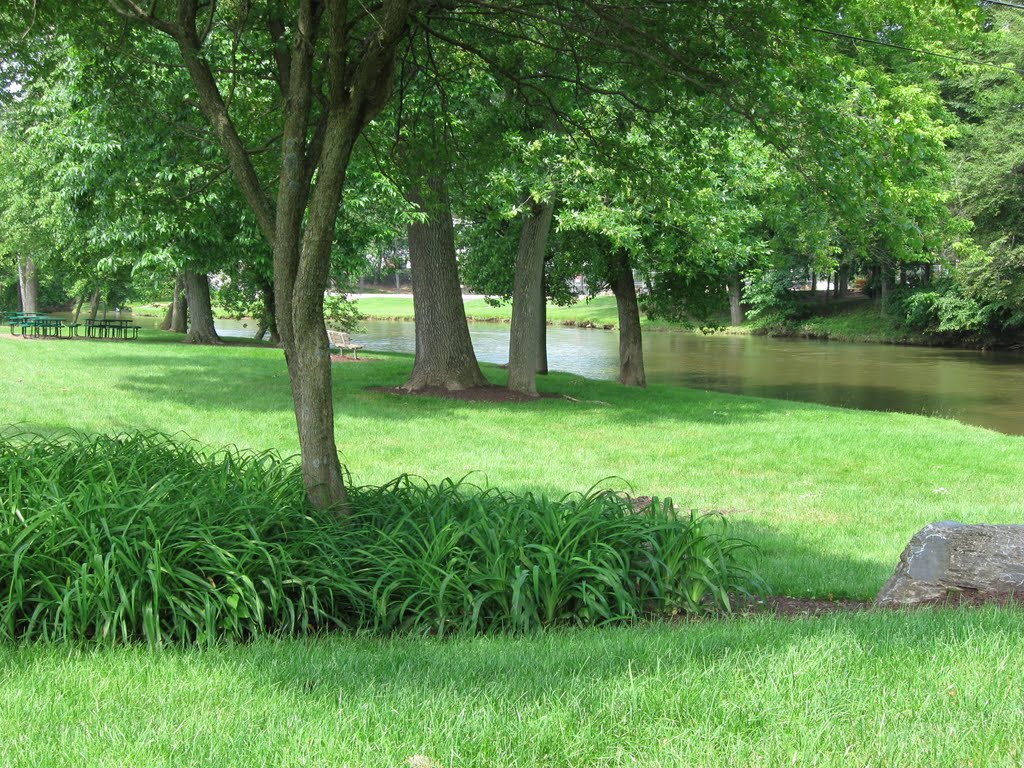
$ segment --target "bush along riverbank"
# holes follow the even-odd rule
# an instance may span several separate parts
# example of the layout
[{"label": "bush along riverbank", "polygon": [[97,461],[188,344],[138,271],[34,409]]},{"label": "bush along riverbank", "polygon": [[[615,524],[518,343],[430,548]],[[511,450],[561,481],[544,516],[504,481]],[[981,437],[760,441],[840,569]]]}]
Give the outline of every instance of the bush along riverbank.
[{"label": "bush along riverbank", "polygon": [[1024,315],[1018,316],[1007,308],[982,307],[952,290],[939,287],[932,290],[907,287],[896,288],[885,302],[857,293],[836,300],[790,295],[754,305],[744,325],[720,329],[728,333],[749,334],[855,342],[895,344],[972,349],[1024,349]]}]

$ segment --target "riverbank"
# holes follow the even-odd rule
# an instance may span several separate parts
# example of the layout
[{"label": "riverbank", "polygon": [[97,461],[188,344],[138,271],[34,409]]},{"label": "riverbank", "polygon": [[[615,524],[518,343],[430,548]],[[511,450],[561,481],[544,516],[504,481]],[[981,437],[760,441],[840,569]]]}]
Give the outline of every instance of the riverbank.
[{"label": "riverbank", "polygon": [[[777,320],[752,320],[738,326],[730,326],[726,316],[718,318],[715,325],[698,330],[693,325],[641,317],[643,331],[656,332],[667,331],[717,333],[729,335],[762,335],[778,338],[798,338],[856,343],[876,343],[921,346],[940,346],[969,349],[981,346],[968,344],[952,345],[940,339],[912,332],[903,326],[896,317],[880,313],[877,303],[864,298],[860,300],[817,304],[814,315],[805,319],[782,322]],[[566,306],[547,304],[548,325],[557,326],[614,330],[619,326],[615,297],[602,295]],[[414,321],[413,297],[407,293],[385,293],[381,294],[360,294],[351,296],[361,314],[371,321]],[[511,305],[507,303],[493,304],[483,296],[464,296],[464,305],[468,321],[484,323],[511,323]],[[133,307],[131,312],[138,316],[163,317],[167,305],[153,304]],[[228,317],[223,310],[215,307],[215,317]]]},{"label": "riverbank", "polygon": [[[751,320],[739,326],[729,326],[727,317],[720,317],[712,328],[706,328],[701,332],[733,335],[765,335],[778,338],[800,338],[860,343],[878,343],[923,346],[948,346],[939,340],[907,330],[895,317],[880,313],[877,303],[865,298],[861,300],[817,304],[814,315],[805,319],[786,322]],[[547,305],[548,325],[615,330],[619,325],[615,299],[611,296],[599,296],[567,306]],[[410,321],[414,319],[412,295],[393,294],[377,296],[359,296],[356,307],[370,320],[391,321]],[[463,302],[469,322],[511,322],[511,306],[506,303],[495,306],[482,298],[471,298]],[[658,320],[641,316],[641,325],[644,331],[698,332],[694,325]]]},{"label": "riverbank", "polygon": [[[798,338],[857,343],[874,343],[919,346],[949,346],[937,338],[914,332],[906,328],[897,317],[881,313],[877,302],[864,298],[835,305],[818,305],[813,315],[802,319],[785,321],[771,320],[754,320],[737,327],[725,327],[719,331],[727,334],[756,335],[765,335],[777,338]],[[961,344],[960,348],[975,348]]]}]

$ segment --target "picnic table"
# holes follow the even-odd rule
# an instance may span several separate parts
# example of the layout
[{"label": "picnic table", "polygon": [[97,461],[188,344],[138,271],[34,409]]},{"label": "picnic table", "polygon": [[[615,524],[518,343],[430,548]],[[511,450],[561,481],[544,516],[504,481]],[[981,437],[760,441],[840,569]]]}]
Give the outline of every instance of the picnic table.
[{"label": "picnic table", "polygon": [[9,326],[11,335],[15,334],[15,328],[19,328],[23,337],[30,335],[37,336],[52,336],[61,337],[61,330],[65,327],[62,319],[51,317],[43,313],[8,312],[4,314],[3,323]]},{"label": "picnic table", "polygon": [[86,336],[92,338],[107,338],[134,339],[138,337],[140,326],[133,325],[130,319],[114,318],[110,319],[85,319]]},{"label": "picnic table", "polygon": [[77,336],[84,324],[86,337],[93,338],[136,339],[142,326],[133,325],[132,319],[115,318],[105,319],[87,319],[82,323],[67,323],[61,318],[53,317],[44,313],[4,312],[0,314],[0,325],[8,325],[13,336],[19,328],[21,336],[47,337],[62,338],[64,329],[67,329],[67,337]]}]

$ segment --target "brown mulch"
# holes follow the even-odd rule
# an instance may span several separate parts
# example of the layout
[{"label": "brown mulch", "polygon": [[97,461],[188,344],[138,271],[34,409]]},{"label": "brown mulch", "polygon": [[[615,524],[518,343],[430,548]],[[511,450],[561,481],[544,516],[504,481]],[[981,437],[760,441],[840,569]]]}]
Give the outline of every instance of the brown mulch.
[{"label": "brown mulch", "polygon": [[[798,598],[784,596],[758,596],[740,605],[738,615],[744,616],[757,615],[771,615],[785,617],[813,617],[839,613],[851,613],[874,609],[873,602],[848,599]],[[1006,607],[1024,608],[1024,591],[991,593],[985,593],[974,590],[963,590],[950,593],[944,597],[911,606],[894,606],[878,610],[903,611],[931,607],[952,607],[967,608],[991,605]]]},{"label": "brown mulch", "polygon": [[809,617],[826,615],[836,613],[852,613],[866,610],[872,607],[872,602],[846,599],[798,598],[783,596],[760,596],[741,606],[739,611],[740,615],[771,615],[785,617]]},{"label": "brown mulch", "polygon": [[430,387],[413,391],[407,390],[401,387],[366,387],[366,391],[379,392],[397,395],[428,396],[473,402],[516,403],[535,402],[539,399],[548,398],[557,398],[562,396],[551,393],[541,393],[537,398],[499,386],[485,386],[453,391],[440,387]]}]

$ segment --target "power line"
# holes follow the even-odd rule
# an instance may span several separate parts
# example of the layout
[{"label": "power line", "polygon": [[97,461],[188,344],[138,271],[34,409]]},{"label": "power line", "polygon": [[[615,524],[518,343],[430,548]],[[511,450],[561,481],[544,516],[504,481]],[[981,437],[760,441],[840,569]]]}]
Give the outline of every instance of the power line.
[{"label": "power line", "polygon": [[981,0],[981,5],[995,5],[1024,10],[1024,5],[1021,5],[1005,2],[1002,0]]},{"label": "power line", "polygon": [[[929,50],[910,47],[875,39],[866,38],[858,36],[810,26],[809,30],[830,36],[915,53],[950,60],[955,62],[977,66],[983,66],[1012,72],[1024,76],[1024,70],[1009,66],[971,59],[964,58]],[[1023,10],[1024,6],[1017,6]],[[992,3],[996,0],[987,0]]]}]

